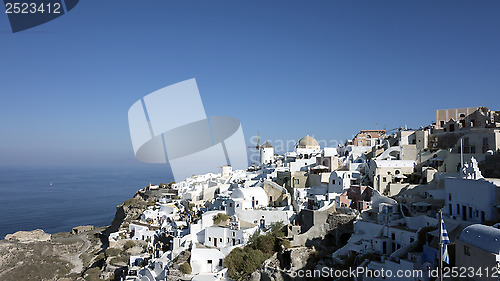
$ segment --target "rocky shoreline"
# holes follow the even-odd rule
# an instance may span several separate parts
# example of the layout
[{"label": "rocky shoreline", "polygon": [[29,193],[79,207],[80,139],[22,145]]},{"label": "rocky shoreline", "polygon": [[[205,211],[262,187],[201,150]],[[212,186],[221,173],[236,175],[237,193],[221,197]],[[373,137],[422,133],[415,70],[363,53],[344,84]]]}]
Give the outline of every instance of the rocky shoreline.
[{"label": "rocky shoreline", "polygon": [[118,243],[113,248],[109,247],[108,238],[109,234],[125,226],[128,222],[138,218],[147,207],[149,202],[155,201],[154,197],[141,195],[139,191],[132,198],[117,206],[116,213],[111,225],[105,227],[91,228],[80,233],[68,232],[49,234],[40,229],[29,231],[19,231],[13,234],[8,234],[0,243],[0,280],[9,281],[28,280],[58,280],[62,281],[71,280],[120,280],[120,275],[127,264],[128,256],[142,252],[145,245],[140,242]]}]

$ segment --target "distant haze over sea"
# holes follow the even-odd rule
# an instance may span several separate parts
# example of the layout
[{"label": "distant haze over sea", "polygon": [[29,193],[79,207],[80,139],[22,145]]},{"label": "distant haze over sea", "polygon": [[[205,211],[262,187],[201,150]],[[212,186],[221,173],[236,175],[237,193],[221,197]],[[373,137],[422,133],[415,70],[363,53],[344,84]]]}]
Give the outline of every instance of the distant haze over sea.
[{"label": "distant haze over sea", "polygon": [[42,229],[46,232],[51,233],[70,231],[73,226],[88,225],[102,226],[109,225],[113,220],[117,206],[134,195],[137,190],[151,183],[155,184],[174,181],[170,169],[165,165],[146,165],[131,167],[61,167],[57,168],[37,167],[0,167],[0,240],[7,234],[22,230]]}]

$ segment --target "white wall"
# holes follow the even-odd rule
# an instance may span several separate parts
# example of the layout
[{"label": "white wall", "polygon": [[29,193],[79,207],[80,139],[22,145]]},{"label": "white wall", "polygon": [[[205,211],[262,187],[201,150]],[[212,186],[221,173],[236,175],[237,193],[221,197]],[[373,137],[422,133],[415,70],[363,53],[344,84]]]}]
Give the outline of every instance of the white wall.
[{"label": "white wall", "polygon": [[275,222],[283,222],[284,224],[288,224],[293,214],[293,210],[286,210],[286,211],[279,209],[273,210],[246,210],[236,211],[236,215],[237,215],[239,219],[252,223],[260,224],[260,219],[264,219],[266,227]]},{"label": "white wall", "polygon": [[233,230],[226,227],[213,226],[206,229],[205,230],[204,245],[214,247],[222,248],[232,246],[239,244],[245,243],[246,241],[243,230],[241,229],[237,230]]},{"label": "white wall", "polygon": [[[220,250],[211,248],[193,248],[191,251],[191,259],[190,263],[192,270],[192,274],[209,273],[216,272],[219,266],[221,260],[223,260],[225,256]],[[211,260],[211,264],[207,261]]]},{"label": "white wall", "polygon": [[[497,220],[495,205],[496,207],[497,186],[485,180],[472,180],[447,178],[449,179],[445,179],[445,205],[442,213],[453,216],[457,219],[463,220],[464,208],[465,206],[465,220],[468,221],[481,223],[482,216],[482,212],[484,212],[484,220]],[[451,205],[451,214],[450,211],[450,203]],[[457,203],[458,205],[459,211],[457,208]]]}]

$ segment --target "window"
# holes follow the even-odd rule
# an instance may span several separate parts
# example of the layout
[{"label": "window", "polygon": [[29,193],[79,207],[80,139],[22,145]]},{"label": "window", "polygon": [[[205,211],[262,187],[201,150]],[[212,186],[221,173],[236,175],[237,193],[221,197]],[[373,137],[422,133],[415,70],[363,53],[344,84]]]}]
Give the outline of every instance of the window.
[{"label": "window", "polygon": [[383,177],[383,182],[387,182],[387,178],[385,177]]},{"label": "window", "polygon": [[476,152],[476,147],[475,146],[471,146],[470,148],[470,152],[471,154],[475,154]]},{"label": "window", "polygon": [[465,245],[464,246],[464,254],[468,256],[470,256],[470,250],[469,246]]},{"label": "window", "polygon": [[208,241],[211,241],[211,237],[208,237]]},{"label": "window", "polygon": [[440,122],[440,127],[444,127],[445,123],[442,119]]},{"label": "window", "polygon": [[465,146],[469,146],[469,139],[468,138],[464,138],[463,141],[463,145]]},{"label": "window", "polygon": [[483,145],[482,152],[483,154],[487,152],[489,149],[489,147],[488,138],[483,138]]},{"label": "window", "polygon": [[212,260],[207,260],[207,263],[211,265],[212,264]]},{"label": "window", "polygon": [[452,195],[453,194],[449,193],[449,201],[453,200],[452,199]]},{"label": "window", "polygon": [[395,174],[398,175],[400,174],[400,170],[395,170]]},{"label": "window", "polygon": [[457,204],[457,214],[460,215],[460,206],[461,205]]},{"label": "window", "polygon": [[395,240],[395,233],[392,233],[391,235],[391,239],[394,240]]},{"label": "window", "polygon": [[219,242],[223,243],[222,242],[222,238],[219,238]]},{"label": "window", "polygon": [[229,207],[232,207],[232,203],[229,203]]},{"label": "window", "polygon": [[299,184],[299,179],[294,179],[294,184],[297,185]]},{"label": "window", "polygon": [[232,236],[235,237],[235,232],[232,232]]},{"label": "window", "polygon": [[334,180],[336,179],[332,180],[332,185],[335,185],[336,181]]},{"label": "window", "polygon": [[410,243],[412,243],[416,240],[415,239],[414,237],[410,237]]},{"label": "window", "polygon": [[219,266],[223,266],[223,259],[219,259]]}]

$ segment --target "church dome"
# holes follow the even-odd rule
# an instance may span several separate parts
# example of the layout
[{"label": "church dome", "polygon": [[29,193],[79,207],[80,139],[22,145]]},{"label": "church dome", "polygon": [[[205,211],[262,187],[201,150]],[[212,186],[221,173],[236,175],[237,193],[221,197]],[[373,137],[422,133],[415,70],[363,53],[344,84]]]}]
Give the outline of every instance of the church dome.
[{"label": "church dome", "polygon": [[298,144],[298,148],[315,148],[319,147],[319,145],[316,139],[308,135],[299,140]]}]

